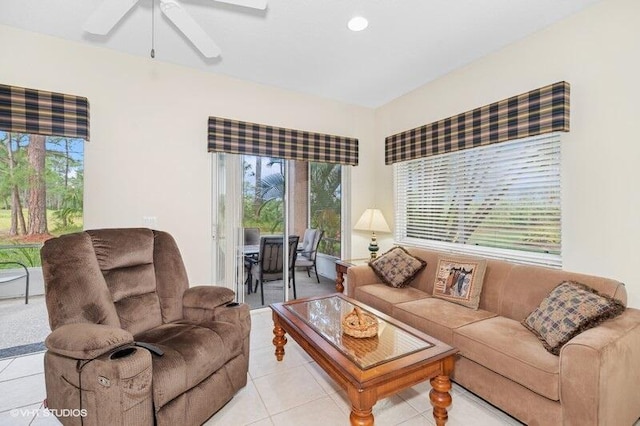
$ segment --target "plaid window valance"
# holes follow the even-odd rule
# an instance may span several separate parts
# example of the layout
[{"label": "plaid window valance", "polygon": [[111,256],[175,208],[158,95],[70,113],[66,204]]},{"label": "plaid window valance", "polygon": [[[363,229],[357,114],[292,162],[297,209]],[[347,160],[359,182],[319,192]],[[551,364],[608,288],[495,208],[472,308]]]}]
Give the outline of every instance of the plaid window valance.
[{"label": "plaid window valance", "polygon": [[18,133],[25,133],[78,138],[89,140],[89,104],[87,98],[64,94],[0,84],[0,130]]},{"label": "plaid window valance", "polygon": [[385,163],[390,164],[480,146],[547,133],[560,131],[569,132],[569,105],[570,85],[566,82],[559,82],[448,118],[390,136],[385,139]]},{"label": "plaid window valance", "polygon": [[277,127],[216,117],[209,117],[208,130],[208,152],[223,152],[237,154],[245,154],[314,162],[337,163],[341,164],[358,165],[358,140],[354,138],[344,137]]}]

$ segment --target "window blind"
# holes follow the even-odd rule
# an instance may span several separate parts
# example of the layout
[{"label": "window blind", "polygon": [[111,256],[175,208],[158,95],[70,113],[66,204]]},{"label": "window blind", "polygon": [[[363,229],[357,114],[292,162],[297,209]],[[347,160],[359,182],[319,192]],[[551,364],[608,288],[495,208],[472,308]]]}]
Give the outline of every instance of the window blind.
[{"label": "window blind", "polygon": [[399,243],[422,246],[507,259],[513,261],[561,267],[560,138],[559,133],[537,136],[398,163],[394,165],[395,180],[396,238]]}]

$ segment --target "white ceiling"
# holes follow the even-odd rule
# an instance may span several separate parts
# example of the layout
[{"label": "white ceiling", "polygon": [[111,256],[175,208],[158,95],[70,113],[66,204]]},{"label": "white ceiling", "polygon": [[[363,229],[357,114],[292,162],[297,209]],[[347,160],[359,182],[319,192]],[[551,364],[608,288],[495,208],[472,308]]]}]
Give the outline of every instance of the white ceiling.
[{"label": "white ceiling", "polygon": [[[269,0],[265,12],[206,0],[178,0],[222,49],[222,55],[215,59],[206,59],[163,17],[156,3],[155,60],[169,62],[229,76],[369,107],[377,107],[436,78],[579,11],[600,0]],[[151,46],[151,0],[143,0],[105,37],[83,33],[82,25],[103,0],[0,0],[0,24],[148,57]],[[345,23],[355,14],[369,18],[369,28],[359,33],[349,32]]]}]

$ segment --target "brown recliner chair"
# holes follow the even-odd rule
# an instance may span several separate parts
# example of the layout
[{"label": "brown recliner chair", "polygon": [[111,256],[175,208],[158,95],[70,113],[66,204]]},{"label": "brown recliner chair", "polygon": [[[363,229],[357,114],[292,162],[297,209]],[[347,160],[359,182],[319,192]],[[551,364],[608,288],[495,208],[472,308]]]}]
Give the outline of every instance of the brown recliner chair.
[{"label": "brown recliner chair", "polygon": [[250,314],[247,304],[234,305],[235,292],[223,287],[201,286],[190,288],[181,256],[173,238],[168,233],[147,229],[104,229],[71,234],[48,240],[41,251],[45,284],[46,301],[52,333],[46,338],[45,375],[48,406],[63,424],[104,425],[196,425],[204,422],[230,400],[237,391],[246,385],[249,355]]}]

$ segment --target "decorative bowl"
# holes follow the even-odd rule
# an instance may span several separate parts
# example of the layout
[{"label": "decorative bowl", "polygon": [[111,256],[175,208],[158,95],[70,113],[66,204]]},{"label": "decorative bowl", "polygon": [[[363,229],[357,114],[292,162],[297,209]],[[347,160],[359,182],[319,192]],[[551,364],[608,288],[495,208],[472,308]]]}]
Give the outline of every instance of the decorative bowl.
[{"label": "decorative bowl", "polygon": [[342,325],[343,333],[356,338],[366,338],[376,336],[378,331],[378,322],[376,318],[371,315],[364,312],[358,307],[354,307],[353,311],[344,316],[342,320]]}]

